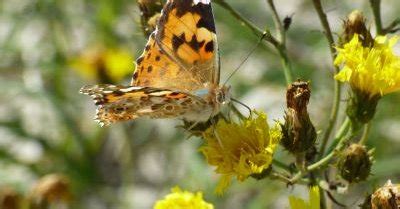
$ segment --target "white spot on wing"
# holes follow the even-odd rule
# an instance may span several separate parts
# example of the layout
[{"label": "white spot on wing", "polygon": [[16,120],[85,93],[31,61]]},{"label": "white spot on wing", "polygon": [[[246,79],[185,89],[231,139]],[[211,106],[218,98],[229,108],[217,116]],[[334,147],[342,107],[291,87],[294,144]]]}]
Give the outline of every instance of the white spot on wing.
[{"label": "white spot on wing", "polygon": [[193,0],[194,5],[197,5],[198,3],[209,4],[211,3],[211,0]]},{"label": "white spot on wing", "polygon": [[144,87],[140,87],[134,86],[135,87],[130,87],[122,89],[119,90],[122,92],[126,92],[124,93],[129,92],[135,90],[139,90],[143,88]]}]

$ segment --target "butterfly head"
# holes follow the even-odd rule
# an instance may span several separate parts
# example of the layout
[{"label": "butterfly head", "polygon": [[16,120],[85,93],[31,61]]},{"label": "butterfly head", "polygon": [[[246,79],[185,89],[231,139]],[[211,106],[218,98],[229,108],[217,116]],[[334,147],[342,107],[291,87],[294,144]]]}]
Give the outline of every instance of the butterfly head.
[{"label": "butterfly head", "polygon": [[219,88],[218,88],[216,92],[215,93],[215,99],[216,103],[220,105],[224,105],[229,103],[231,99],[230,90],[231,87],[229,86],[223,86]]}]

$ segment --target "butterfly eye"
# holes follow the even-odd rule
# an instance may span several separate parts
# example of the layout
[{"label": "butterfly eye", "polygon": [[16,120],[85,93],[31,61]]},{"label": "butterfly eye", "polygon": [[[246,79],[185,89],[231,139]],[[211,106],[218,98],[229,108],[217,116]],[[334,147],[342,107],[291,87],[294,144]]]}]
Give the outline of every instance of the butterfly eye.
[{"label": "butterfly eye", "polygon": [[221,92],[219,92],[218,94],[217,92],[216,99],[218,103],[224,103],[225,101],[225,94]]}]

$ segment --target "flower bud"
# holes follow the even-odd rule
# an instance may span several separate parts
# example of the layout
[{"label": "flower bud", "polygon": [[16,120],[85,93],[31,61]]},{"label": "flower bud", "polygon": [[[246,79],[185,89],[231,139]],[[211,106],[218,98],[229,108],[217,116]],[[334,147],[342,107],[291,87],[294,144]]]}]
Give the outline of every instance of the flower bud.
[{"label": "flower bud", "polygon": [[298,80],[290,85],[287,91],[286,97],[287,101],[287,109],[285,113],[285,123],[281,125],[283,135],[281,143],[288,151],[294,154],[303,153],[314,146],[316,139],[316,132],[314,127],[310,119],[308,114],[307,107],[310,97],[311,92],[309,88],[309,84],[310,83]]},{"label": "flower bud", "polygon": [[396,209],[400,208],[400,185],[393,185],[389,179],[386,184],[382,187],[375,191],[371,196],[371,203],[372,209]]},{"label": "flower bud", "polygon": [[21,204],[21,199],[20,195],[16,193],[13,189],[9,188],[4,188],[0,190],[0,208],[3,209],[19,209]]},{"label": "flower bud", "polygon": [[30,202],[31,208],[43,208],[48,205],[54,204],[67,203],[71,197],[69,180],[65,176],[58,174],[50,174],[41,178],[34,187],[31,193],[30,198]]},{"label": "flower bud", "polygon": [[155,29],[156,24],[159,18],[161,9],[163,5],[161,1],[159,0],[138,0],[139,10],[140,8],[141,14],[141,22],[143,33],[144,31],[145,36],[149,36]]},{"label": "flower bud", "polygon": [[346,43],[348,42],[353,38],[354,34],[358,34],[363,44],[363,46],[372,46],[374,42],[370,32],[367,28],[365,23],[366,19],[363,15],[359,10],[353,10],[348,16],[346,20],[345,19],[343,25],[344,31],[341,38],[341,43]]},{"label": "flower bud", "polygon": [[368,123],[374,117],[378,103],[378,102],[381,97],[379,94],[373,95],[370,94],[366,92],[363,92],[355,88],[353,88],[353,93],[349,99],[347,104],[346,111],[347,115],[348,115],[352,122],[353,128],[359,129],[360,125]]},{"label": "flower bud", "polygon": [[338,167],[341,177],[346,180],[350,183],[356,183],[365,180],[369,175],[371,170],[372,162],[370,155],[365,147],[359,144],[352,144],[346,148],[341,154],[338,163]]}]

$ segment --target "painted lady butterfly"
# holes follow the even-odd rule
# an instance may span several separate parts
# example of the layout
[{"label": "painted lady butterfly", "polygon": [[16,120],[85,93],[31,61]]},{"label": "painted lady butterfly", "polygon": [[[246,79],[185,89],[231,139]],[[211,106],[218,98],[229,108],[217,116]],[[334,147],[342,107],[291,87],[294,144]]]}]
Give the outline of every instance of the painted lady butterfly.
[{"label": "painted lady butterfly", "polygon": [[97,106],[97,114],[95,120],[103,126],[119,121],[123,121],[145,116],[153,118],[180,118],[195,122],[202,122],[219,113],[221,105],[230,102],[229,87],[219,86],[219,64],[218,49],[215,26],[210,0],[168,0],[163,9],[156,29],[150,36],[143,53],[136,61],[136,69],[130,86],[110,85],[93,85],[83,87],[80,92],[91,96]]}]

